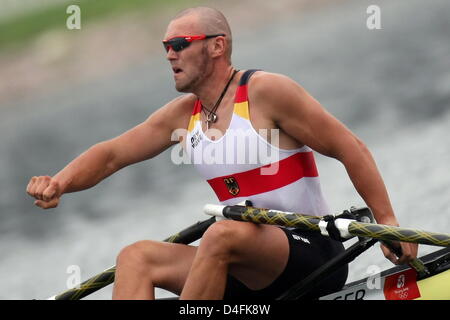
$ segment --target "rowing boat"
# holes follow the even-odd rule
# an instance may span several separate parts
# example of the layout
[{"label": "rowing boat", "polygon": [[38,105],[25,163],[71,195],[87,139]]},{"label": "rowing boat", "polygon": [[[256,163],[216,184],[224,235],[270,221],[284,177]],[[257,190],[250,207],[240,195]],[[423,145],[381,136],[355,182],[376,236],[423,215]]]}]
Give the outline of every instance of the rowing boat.
[{"label": "rowing boat", "polygon": [[[377,274],[372,275],[363,279],[346,284],[341,290],[324,296],[314,298],[320,300],[450,300],[450,248],[443,248],[420,258],[430,272],[427,276],[421,277],[413,268],[406,265],[396,266]],[[285,297],[292,295],[295,296],[299,294],[295,289],[291,289],[286,292]],[[171,300],[175,298],[166,298],[162,300]],[[308,293],[304,290],[301,295]],[[303,290],[308,286],[302,286]],[[288,299],[283,297],[281,300]]]},{"label": "rowing boat", "polygon": [[345,285],[343,289],[337,292],[321,297],[320,300],[450,300],[450,248],[447,247],[424,256],[420,258],[430,272],[426,277],[420,277],[414,269],[406,265],[394,267],[384,271],[380,274],[372,275],[363,279]]},{"label": "rowing boat", "polygon": [[[338,215],[316,216],[285,212],[239,205],[233,206],[205,205],[204,212],[214,217],[195,224],[164,240],[168,242],[188,244],[201,238],[206,229],[215,222],[218,217],[242,221],[290,227],[320,232],[324,235],[343,241],[353,238],[358,236],[358,241],[345,250],[342,254],[332,259],[301,281],[293,286],[277,299],[282,300],[292,300],[301,299],[306,297],[311,298],[308,294],[326,276],[330,275],[344,265],[350,262],[379,241],[388,246],[400,257],[401,252],[393,245],[392,241],[401,241],[446,247],[445,248],[414,260],[409,265],[393,267],[381,273],[348,284],[340,291],[321,297],[313,297],[322,300],[365,300],[374,299],[379,300],[450,299],[450,234],[429,232],[376,224],[369,208],[352,208]],[[78,300],[114,282],[115,266],[85,281],[75,288],[70,289],[48,299],[57,300]]]}]

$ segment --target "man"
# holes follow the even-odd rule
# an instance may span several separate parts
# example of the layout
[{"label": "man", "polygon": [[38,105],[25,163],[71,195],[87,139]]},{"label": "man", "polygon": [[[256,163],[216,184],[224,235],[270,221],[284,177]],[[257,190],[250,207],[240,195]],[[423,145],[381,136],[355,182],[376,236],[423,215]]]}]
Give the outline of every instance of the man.
[{"label": "man", "polygon": [[[80,191],[91,187],[125,166],[154,157],[179,141],[173,141],[172,134],[181,128],[188,128],[187,134],[179,139],[200,172],[212,187],[222,203],[235,204],[245,199],[251,200],[254,206],[316,214],[329,214],[321,192],[317,171],[311,149],[338,160],[343,163],[356,189],[374,213],[376,220],[383,224],[398,225],[383,182],[372,156],[364,144],[340,122],[324,110],[321,105],[300,86],[285,76],[252,70],[244,72],[235,70],[231,63],[232,35],[225,17],[218,11],[210,8],[201,7],[184,10],[170,22],[163,42],[173,71],[176,89],[187,94],[173,100],[158,110],[141,124],[116,138],[94,145],[54,176],[32,177],[26,191],[36,199],[35,204],[44,209],[56,207],[64,193]],[[180,295],[181,299],[218,299],[244,296],[276,298],[291,286],[343,249],[342,244],[320,235],[305,233],[278,227],[226,220],[214,223],[205,233],[198,247],[149,241],[140,241],[123,249],[117,259],[117,268],[113,295],[113,299],[153,299],[155,287],[160,287]],[[230,155],[229,145],[232,131],[249,133],[251,139],[277,153],[278,160],[259,160],[255,163],[241,163],[236,160],[243,151],[231,146],[231,163],[222,164],[218,161],[204,161],[205,150],[223,151]],[[344,268],[321,284],[317,294],[340,289],[346,280],[348,269]],[[385,256],[394,263],[406,263],[417,255],[417,245],[402,243],[403,256],[398,258],[386,248],[382,247]],[[276,129],[278,134],[264,138],[256,131]],[[252,158],[252,152],[247,145],[242,153]],[[274,168],[273,172],[263,172],[268,166]]]}]

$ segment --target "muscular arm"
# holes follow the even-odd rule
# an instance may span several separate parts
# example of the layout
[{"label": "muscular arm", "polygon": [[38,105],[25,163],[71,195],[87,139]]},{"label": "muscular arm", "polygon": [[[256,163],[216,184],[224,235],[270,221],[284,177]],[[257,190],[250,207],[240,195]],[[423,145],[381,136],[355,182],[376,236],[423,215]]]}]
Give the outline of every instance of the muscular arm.
[{"label": "muscular arm", "polygon": [[123,167],[154,157],[178,141],[171,141],[172,131],[179,127],[187,127],[191,97],[185,96],[174,100],[151,115],[147,120],[119,136],[110,140],[99,143],[93,146],[76,158],[53,177],[46,176],[32,177],[26,191],[38,200],[34,203],[43,208],[51,208],[57,205],[62,194],[87,189],[97,184]]},{"label": "muscular arm", "polygon": [[63,193],[79,191],[92,187],[107,177],[124,167],[154,157],[176,142],[170,140],[171,127],[169,123],[166,123],[165,111],[163,107],[153,114],[144,122],[131,129],[119,136],[110,140],[98,143],[90,148],[70,163],[54,177],[63,187]]},{"label": "muscular arm", "polygon": [[[289,78],[279,75],[263,73],[253,79],[253,85],[255,104],[263,110],[282,131],[292,137],[300,143],[307,145],[321,154],[337,159],[343,164],[356,190],[372,210],[378,223],[393,225],[398,225],[385,185],[374,160],[370,152],[364,143],[343,124],[329,113],[310,95],[300,86]],[[397,260],[393,257],[389,256],[389,260]],[[407,255],[402,261],[410,259]]]}]

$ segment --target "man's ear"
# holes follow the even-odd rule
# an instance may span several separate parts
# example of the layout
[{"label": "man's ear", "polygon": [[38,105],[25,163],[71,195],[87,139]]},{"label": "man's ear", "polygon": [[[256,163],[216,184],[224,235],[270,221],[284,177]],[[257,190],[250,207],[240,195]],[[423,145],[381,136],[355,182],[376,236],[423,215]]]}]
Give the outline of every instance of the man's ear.
[{"label": "man's ear", "polygon": [[221,36],[220,36],[213,39],[214,40],[211,49],[211,56],[214,58],[221,56],[225,54],[226,46],[226,41],[225,37]]}]

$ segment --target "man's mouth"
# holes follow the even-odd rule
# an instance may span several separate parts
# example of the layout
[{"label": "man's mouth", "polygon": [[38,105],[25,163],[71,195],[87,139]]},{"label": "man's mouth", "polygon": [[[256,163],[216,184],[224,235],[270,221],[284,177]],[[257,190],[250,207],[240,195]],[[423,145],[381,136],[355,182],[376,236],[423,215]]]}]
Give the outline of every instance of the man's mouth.
[{"label": "man's mouth", "polygon": [[174,73],[177,74],[181,73],[183,70],[182,69],[177,67],[174,67],[172,68]]}]

